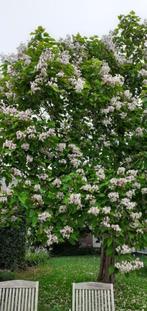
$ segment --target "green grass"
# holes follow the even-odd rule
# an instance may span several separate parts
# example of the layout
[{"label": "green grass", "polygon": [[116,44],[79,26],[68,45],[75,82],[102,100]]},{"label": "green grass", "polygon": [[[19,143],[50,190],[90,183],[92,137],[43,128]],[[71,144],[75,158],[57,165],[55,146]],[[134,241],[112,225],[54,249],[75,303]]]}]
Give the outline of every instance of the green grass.
[{"label": "green grass", "polygon": [[[95,256],[79,256],[75,257],[58,257],[50,258],[46,264],[38,266],[31,267],[24,271],[19,272],[15,273],[15,278],[22,279],[34,280],[38,280],[40,285],[39,296],[39,311],[67,311],[71,306],[71,288],[72,282],[91,281],[95,281],[97,273],[99,261],[99,258]],[[137,272],[134,272],[127,277],[119,274],[117,277],[115,287],[115,299],[116,311],[147,311],[147,257],[144,258],[145,266],[143,269]]]}]

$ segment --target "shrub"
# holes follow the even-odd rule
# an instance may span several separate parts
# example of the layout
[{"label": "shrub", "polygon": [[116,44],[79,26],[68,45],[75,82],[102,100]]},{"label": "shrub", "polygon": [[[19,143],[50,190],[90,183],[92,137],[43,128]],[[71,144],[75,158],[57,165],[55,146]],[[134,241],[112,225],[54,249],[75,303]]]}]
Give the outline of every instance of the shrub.
[{"label": "shrub", "polygon": [[24,266],[25,252],[25,225],[21,225],[21,227],[17,228],[13,228],[9,227],[5,228],[0,228],[0,269],[6,269],[15,270],[18,268],[23,268]]},{"label": "shrub", "polygon": [[8,271],[0,271],[0,282],[4,281],[11,280],[15,279],[15,275],[14,272]]},{"label": "shrub", "polygon": [[49,258],[49,253],[45,250],[39,249],[35,251],[31,251],[27,252],[25,259],[26,265],[29,266],[35,266],[42,265],[46,263],[47,263],[47,262]]}]

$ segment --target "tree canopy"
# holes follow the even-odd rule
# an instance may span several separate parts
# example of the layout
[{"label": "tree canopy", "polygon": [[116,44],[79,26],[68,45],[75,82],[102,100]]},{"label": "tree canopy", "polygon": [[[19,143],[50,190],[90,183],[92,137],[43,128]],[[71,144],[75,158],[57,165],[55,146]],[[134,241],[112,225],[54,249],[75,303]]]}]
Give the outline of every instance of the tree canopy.
[{"label": "tree canopy", "polygon": [[142,267],[142,263],[138,260],[131,261],[128,255],[136,248],[143,247],[147,241],[146,232],[146,212],[145,208],[147,189],[145,185],[146,138],[145,109],[147,94],[146,90],[147,80],[146,55],[146,24],[142,24],[139,18],[132,12],[126,16],[120,16],[120,23],[114,32],[100,39],[96,36],[88,38],[78,35],[57,41],[50,37],[42,27],[38,27],[27,44],[19,47],[16,55],[12,55],[3,59],[1,66],[0,93],[0,143],[2,147],[0,157],[1,162],[0,227],[19,226],[25,214],[28,232],[27,237],[30,245],[42,245],[49,248],[55,243],[60,243],[67,239],[73,243],[78,239],[82,229],[89,228],[93,234],[101,239],[103,252],[101,269],[103,271],[104,257],[111,258],[108,265],[104,267],[105,273],[100,278],[105,281],[109,281],[112,274],[117,270],[127,272]]}]

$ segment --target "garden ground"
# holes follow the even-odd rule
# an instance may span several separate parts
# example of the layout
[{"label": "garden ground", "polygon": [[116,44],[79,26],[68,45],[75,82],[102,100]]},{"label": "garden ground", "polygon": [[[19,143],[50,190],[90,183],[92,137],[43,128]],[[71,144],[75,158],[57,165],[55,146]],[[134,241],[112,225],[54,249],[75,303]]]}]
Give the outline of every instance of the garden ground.
[{"label": "garden ground", "polygon": [[[70,257],[52,257],[44,264],[27,268],[25,271],[15,272],[15,278],[19,279],[38,280],[40,289],[39,290],[39,311],[67,311],[71,306],[71,290],[72,282],[92,281],[96,281],[97,269],[98,271],[99,258],[95,256],[75,256]],[[143,258],[145,264],[144,268],[127,276],[121,275],[117,275],[115,287],[115,299],[116,311],[147,311],[147,257]]]}]

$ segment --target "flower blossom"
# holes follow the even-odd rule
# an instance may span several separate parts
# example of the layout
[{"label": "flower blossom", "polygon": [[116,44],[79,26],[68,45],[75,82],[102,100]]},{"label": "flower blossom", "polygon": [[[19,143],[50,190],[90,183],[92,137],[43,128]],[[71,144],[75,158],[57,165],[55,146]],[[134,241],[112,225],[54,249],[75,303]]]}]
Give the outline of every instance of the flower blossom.
[{"label": "flower blossom", "polygon": [[38,219],[40,222],[44,222],[49,219],[51,218],[51,214],[49,212],[45,211],[46,212],[41,213],[38,215]]},{"label": "flower blossom", "polygon": [[137,258],[137,259],[131,262],[125,261],[120,262],[116,263],[115,262],[115,267],[122,273],[127,273],[131,271],[138,270],[141,268],[145,267],[144,266],[143,262],[138,259],[140,258]]},{"label": "flower blossom", "polygon": [[19,130],[19,131],[16,132],[16,136],[18,140],[19,139],[25,138],[26,134],[25,136],[25,133]]},{"label": "flower blossom", "polygon": [[54,186],[58,188],[61,186],[61,180],[58,178],[57,178],[52,182],[53,186]]},{"label": "flower blossom", "polygon": [[140,219],[142,215],[142,213],[140,212],[136,213],[138,212],[134,213],[136,212],[132,212],[130,215],[131,218],[135,221]]},{"label": "flower blossom", "polygon": [[139,127],[137,128],[136,128],[135,132],[136,136],[141,137],[143,136],[143,129]]},{"label": "flower blossom", "polygon": [[15,168],[13,168],[13,172],[14,176],[17,176],[22,177],[23,175],[23,174],[19,169]]},{"label": "flower blossom", "polygon": [[134,248],[130,248],[128,245],[124,244],[122,246],[118,246],[116,249],[117,253],[123,254],[127,254],[132,253],[135,249]]},{"label": "flower blossom", "polygon": [[71,234],[72,232],[73,234],[73,228],[71,228],[71,227],[67,225],[68,226],[66,226],[62,229],[60,231],[61,235],[62,233],[63,238],[65,238],[69,239],[69,238]]},{"label": "flower blossom", "polygon": [[34,187],[35,192],[36,191],[39,191],[41,188],[39,184],[36,184]]},{"label": "flower blossom", "polygon": [[30,109],[25,110],[27,111],[18,111],[17,116],[20,120],[26,121],[30,120],[30,119],[32,116],[32,110]]},{"label": "flower blossom", "polygon": [[97,166],[95,167],[96,175],[97,176],[99,180],[104,180],[105,178],[105,173],[104,168],[100,166]]},{"label": "flower blossom", "polygon": [[33,157],[29,155],[28,154],[26,158],[27,162],[27,163],[31,163],[33,161]]},{"label": "flower blossom", "polygon": [[45,180],[49,177],[48,176],[45,172],[44,174],[40,174],[38,177],[43,180]]},{"label": "flower blossom", "polygon": [[103,212],[101,213],[108,214],[109,214],[111,210],[111,207],[110,206],[107,206],[103,207],[101,211]]},{"label": "flower blossom", "polygon": [[64,152],[63,151],[66,147],[66,143],[59,143],[57,148],[60,152]]},{"label": "flower blossom", "polygon": [[58,243],[58,237],[54,234],[51,233],[50,229],[48,229],[47,231],[46,229],[47,240],[46,244],[48,245],[46,246],[50,246],[54,244],[54,243]]},{"label": "flower blossom", "polygon": [[82,185],[81,190],[87,191],[93,193],[93,192],[97,192],[99,189],[98,185],[93,185],[93,186],[89,184],[87,184],[83,186]]},{"label": "flower blossom", "polygon": [[6,140],[3,144],[3,148],[5,148],[5,147],[9,149],[14,150],[16,149],[16,144],[12,142],[14,141],[10,140]]},{"label": "flower blossom", "polygon": [[112,224],[111,226],[113,230],[117,231],[115,232],[120,232],[121,230],[120,226],[118,224],[114,225],[116,224]]},{"label": "flower blossom", "polygon": [[108,195],[109,198],[111,202],[117,202],[117,201],[119,198],[119,193],[117,192],[110,192]]},{"label": "flower blossom", "polygon": [[141,190],[142,194],[147,194],[147,188],[142,188]]},{"label": "flower blossom", "polygon": [[7,197],[5,196],[1,196],[0,194],[0,202],[2,203],[7,202]]},{"label": "flower blossom", "polygon": [[70,204],[74,204],[80,207],[82,207],[81,200],[81,194],[79,193],[72,193],[69,198],[69,202]]},{"label": "flower blossom", "polygon": [[136,205],[136,202],[131,202],[129,198],[124,198],[121,200],[121,204],[127,208],[128,210],[132,210]]},{"label": "flower blossom", "polygon": [[77,78],[79,79],[73,78],[71,78],[70,81],[71,83],[74,87],[76,92],[79,93],[83,90],[85,82],[82,78]]},{"label": "flower blossom", "polygon": [[91,215],[97,216],[98,215],[100,211],[98,207],[92,207],[88,210],[88,214],[93,214]]},{"label": "flower blossom", "polygon": [[105,216],[102,222],[102,225],[107,228],[110,228],[111,227],[110,223],[110,219],[107,215],[106,218]]},{"label": "flower blossom", "polygon": [[21,148],[26,151],[30,150],[29,149],[29,146],[31,146],[27,143],[25,143],[21,145]]},{"label": "flower blossom", "polygon": [[68,64],[70,59],[70,55],[69,55],[68,51],[63,51],[60,56],[60,62],[63,64]]},{"label": "flower blossom", "polygon": [[44,132],[39,135],[39,139],[40,141],[44,141],[46,139],[51,136],[55,136],[56,135],[55,130],[56,129],[51,128],[46,132]]},{"label": "flower blossom", "polygon": [[62,213],[66,212],[67,208],[66,205],[61,205],[59,208],[59,213]]},{"label": "flower blossom", "polygon": [[125,171],[125,168],[123,167],[119,167],[117,171],[117,174],[120,175],[124,175]]},{"label": "flower blossom", "polygon": [[35,194],[32,196],[32,200],[37,203],[42,205],[43,203],[43,199],[41,195],[39,194]]}]

